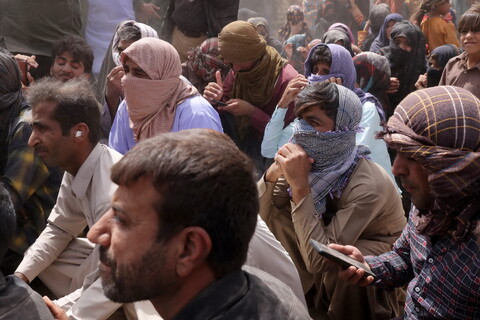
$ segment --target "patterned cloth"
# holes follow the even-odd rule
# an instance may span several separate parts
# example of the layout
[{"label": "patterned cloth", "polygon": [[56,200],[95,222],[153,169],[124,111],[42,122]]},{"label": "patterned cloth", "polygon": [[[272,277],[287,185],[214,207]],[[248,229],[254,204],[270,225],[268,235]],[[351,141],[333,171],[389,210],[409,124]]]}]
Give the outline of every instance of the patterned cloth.
[{"label": "patterned cloth", "polygon": [[480,197],[480,128],[479,124],[480,114],[480,100],[471,93],[464,89],[451,86],[440,86],[413,92],[402,101],[396,109],[394,114],[389,120],[385,131],[382,135],[388,145],[407,157],[415,160],[427,171],[430,188],[434,198],[434,207],[427,212],[419,212],[423,220],[418,227],[420,233],[431,237],[436,236],[448,236],[454,239],[462,239],[470,232],[474,221],[479,219]]},{"label": "patterned cloth", "polygon": [[8,159],[1,180],[5,187],[14,197],[12,198],[17,216],[17,228],[13,239],[9,248],[22,256],[25,251],[37,238],[45,227],[48,216],[52,208],[55,204],[63,173],[59,168],[48,167],[44,165],[34,151],[34,149],[29,147],[27,143],[32,131],[30,125],[25,122],[20,122],[11,135],[9,140]]},{"label": "patterned cloth", "polygon": [[20,71],[16,62],[11,55],[4,51],[0,51],[0,173],[1,181],[12,197],[17,217],[17,227],[14,238],[9,248],[20,255],[32,244],[45,227],[48,214],[55,203],[61,179],[61,174],[58,169],[48,168],[42,163],[32,148],[27,145],[32,129],[28,123],[21,121],[23,114],[30,110],[27,104],[23,102]]},{"label": "patterned cloth", "polygon": [[204,81],[210,82],[215,80],[215,74],[217,70],[228,70],[229,66],[224,63],[222,59],[219,58],[218,42],[218,38],[209,38],[203,42],[200,46],[194,48],[188,52],[188,59],[186,63],[187,67]]},{"label": "patterned cloth", "polygon": [[401,236],[395,243],[392,251],[376,257],[368,256],[365,259],[376,276],[375,286],[383,288],[401,287],[408,284],[404,319],[480,319],[480,256],[478,239],[470,235],[458,243],[445,236],[434,242],[428,237],[418,234],[417,227],[419,219],[415,210],[411,212],[409,221]]},{"label": "patterned cloth", "polygon": [[303,0],[302,3],[303,10],[304,14],[304,21],[305,21],[311,30],[314,26],[318,15],[318,11],[321,10],[322,2],[322,0]]},{"label": "patterned cloth", "polygon": [[375,96],[379,100],[384,112],[388,109],[388,98],[386,95],[385,91],[389,89],[391,81],[390,78],[390,70],[389,61],[384,57],[378,54],[371,52],[362,52],[354,57],[353,60],[356,71],[356,82],[364,92],[368,92]]},{"label": "patterned cloth", "polygon": [[299,34],[305,34],[308,43],[313,39],[310,32],[307,24],[304,20],[304,16],[303,9],[297,5],[293,5],[288,8],[287,13],[287,20],[285,24],[281,28],[278,32],[278,38],[282,43],[286,41],[291,35],[292,37],[291,30],[291,25],[302,24]]},{"label": "patterned cloth", "polygon": [[388,60],[384,57],[378,54],[371,52],[362,52],[354,57],[353,60],[357,75],[356,82],[363,91],[367,92],[371,91],[376,92],[388,90],[390,86],[390,69]]},{"label": "patterned cloth", "polygon": [[355,142],[355,138],[361,118],[361,103],[358,97],[350,90],[344,87],[335,84],[338,91],[339,104],[335,121],[335,130],[326,132],[317,131],[304,120],[299,120],[295,122],[293,135],[291,142],[300,145],[310,157],[315,160],[308,177],[312,192],[316,211],[315,215],[321,220],[326,210],[326,197],[340,197],[342,192],[355,168],[359,158],[363,157],[369,153],[368,147],[362,146],[357,146]]}]

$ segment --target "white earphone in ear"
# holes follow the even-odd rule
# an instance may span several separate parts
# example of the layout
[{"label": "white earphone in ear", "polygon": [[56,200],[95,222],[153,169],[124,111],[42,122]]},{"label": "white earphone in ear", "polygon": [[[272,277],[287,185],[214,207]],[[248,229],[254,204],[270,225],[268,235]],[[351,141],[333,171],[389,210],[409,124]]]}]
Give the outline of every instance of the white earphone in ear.
[{"label": "white earphone in ear", "polygon": [[83,132],[81,130],[77,130],[79,131],[76,131],[75,137],[79,137],[83,136]]}]

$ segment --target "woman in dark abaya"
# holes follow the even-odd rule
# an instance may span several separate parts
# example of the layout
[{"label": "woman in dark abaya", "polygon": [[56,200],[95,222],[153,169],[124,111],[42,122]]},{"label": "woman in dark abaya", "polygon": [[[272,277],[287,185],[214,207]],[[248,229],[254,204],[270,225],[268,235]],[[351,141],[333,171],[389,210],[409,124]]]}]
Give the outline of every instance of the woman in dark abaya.
[{"label": "woman in dark abaya", "polygon": [[413,91],[415,91],[415,84],[420,74],[426,73],[426,53],[425,40],[422,32],[419,27],[405,20],[395,24],[392,30],[389,46],[381,49],[380,54],[385,56],[389,60],[391,72],[391,86],[388,91],[390,103],[390,108],[386,111],[387,119],[393,114],[393,110],[403,98]]}]

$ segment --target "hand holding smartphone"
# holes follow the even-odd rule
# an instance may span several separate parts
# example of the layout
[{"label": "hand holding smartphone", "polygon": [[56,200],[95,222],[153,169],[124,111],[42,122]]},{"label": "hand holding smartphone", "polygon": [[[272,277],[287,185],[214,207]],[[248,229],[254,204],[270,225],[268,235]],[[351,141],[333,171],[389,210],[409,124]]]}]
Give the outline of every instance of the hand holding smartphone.
[{"label": "hand holding smartphone", "polygon": [[343,268],[346,269],[352,265],[358,269],[363,269],[365,272],[365,276],[371,276],[374,278],[376,277],[374,273],[358,261],[340,252],[330,248],[327,246],[322,244],[315,240],[310,239],[310,243],[319,254],[327,258],[333,262],[339,265]]},{"label": "hand holding smartphone", "polygon": [[212,100],[213,103],[218,105],[219,106],[227,106],[228,104],[222,101],[216,100]]}]

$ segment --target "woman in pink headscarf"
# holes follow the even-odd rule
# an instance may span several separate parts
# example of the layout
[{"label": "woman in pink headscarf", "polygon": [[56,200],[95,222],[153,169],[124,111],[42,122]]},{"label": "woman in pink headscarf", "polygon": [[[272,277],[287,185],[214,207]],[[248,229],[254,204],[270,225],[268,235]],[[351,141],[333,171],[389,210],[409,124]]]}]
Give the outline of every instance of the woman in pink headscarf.
[{"label": "woman in pink headscarf", "polygon": [[130,45],[121,55],[121,60],[125,74],[122,80],[125,98],[120,107],[110,133],[109,145],[121,153],[125,153],[138,141],[166,132],[172,132],[195,128],[209,128],[222,132],[222,128],[218,114],[212,107],[185,78],[181,77],[182,70],[179,55],[172,45],[162,40],[154,38],[144,38]]}]

